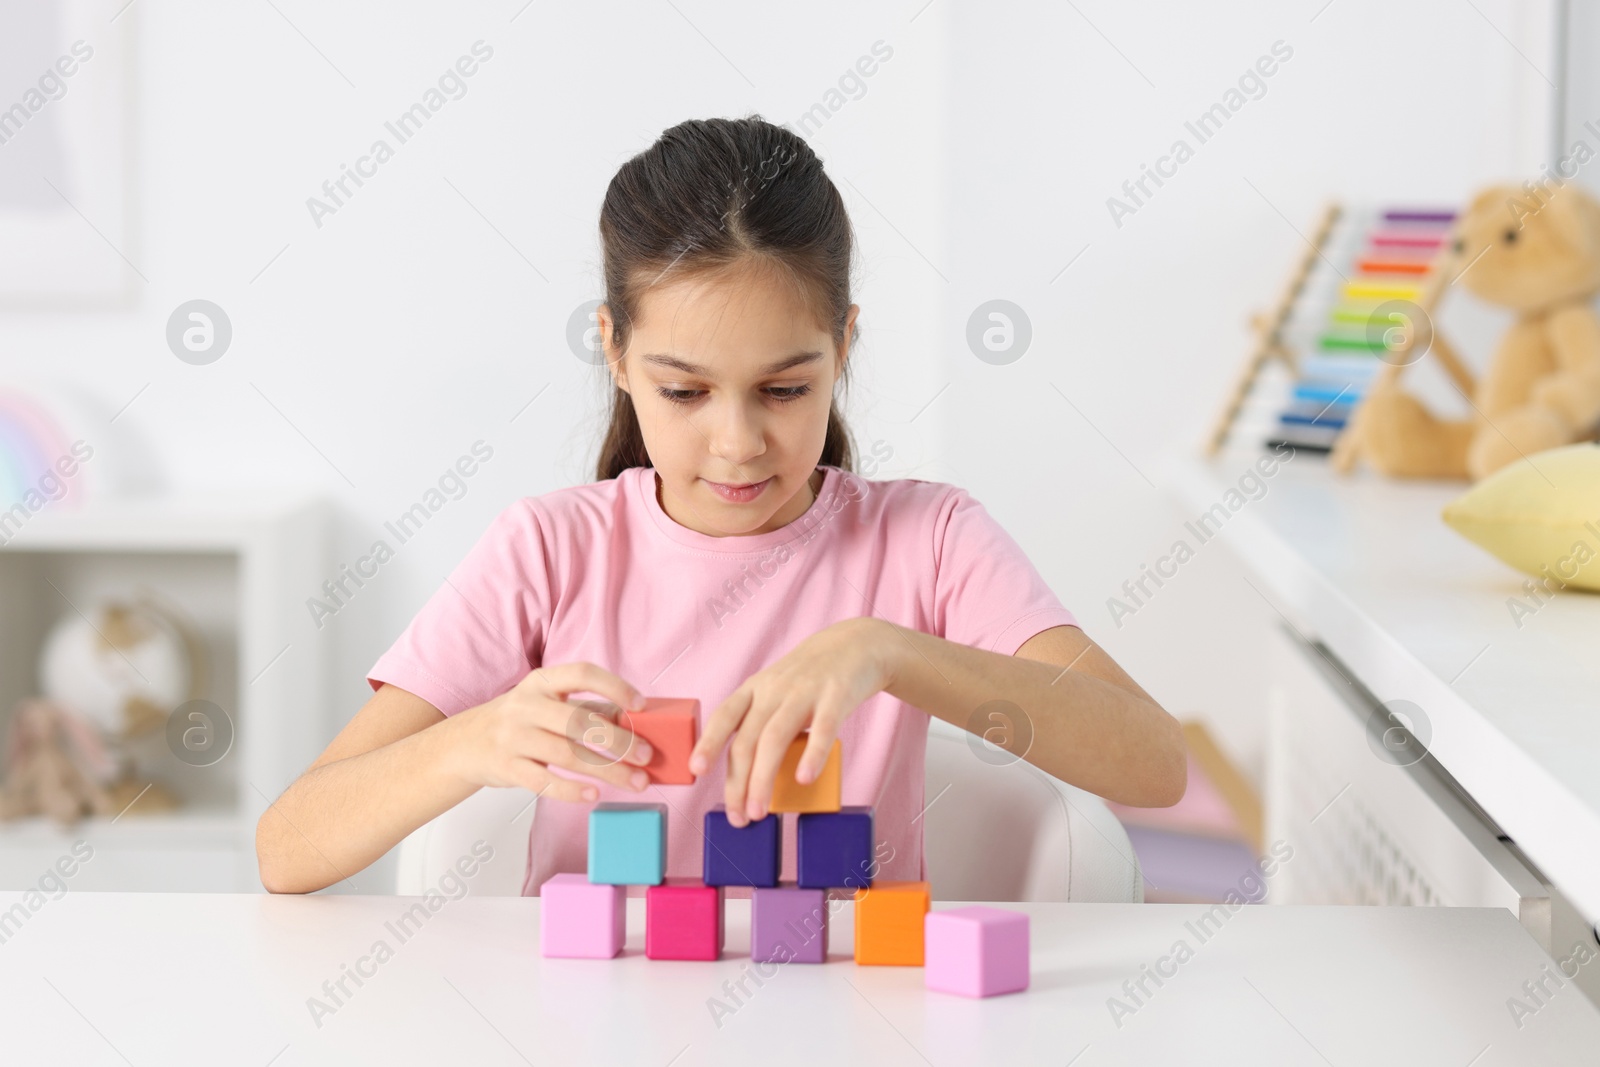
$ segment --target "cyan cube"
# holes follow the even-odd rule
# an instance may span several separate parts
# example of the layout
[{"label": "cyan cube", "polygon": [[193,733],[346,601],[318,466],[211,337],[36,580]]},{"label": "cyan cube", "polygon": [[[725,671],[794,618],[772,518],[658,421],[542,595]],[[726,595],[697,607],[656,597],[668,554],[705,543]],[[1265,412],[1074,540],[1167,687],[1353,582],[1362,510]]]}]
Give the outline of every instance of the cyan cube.
[{"label": "cyan cube", "polygon": [[873,810],[870,806],[846,806],[836,812],[804,813],[797,817],[797,883],[800,888],[860,888],[870,886],[873,854],[872,838]]},{"label": "cyan cube", "polygon": [[778,885],[781,863],[781,818],[772,813],[743,827],[735,827],[729,822],[725,807],[720,805],[706,812],[704,819],[703,883],[708,886],[774,887]]},{"label": "cyan cube", "polygon": [[620,885],[660,885],[665,878],[667,843],[667,811],[665,803],[602,802],[591,810],[589,818],[588,880],[592,883]]}]

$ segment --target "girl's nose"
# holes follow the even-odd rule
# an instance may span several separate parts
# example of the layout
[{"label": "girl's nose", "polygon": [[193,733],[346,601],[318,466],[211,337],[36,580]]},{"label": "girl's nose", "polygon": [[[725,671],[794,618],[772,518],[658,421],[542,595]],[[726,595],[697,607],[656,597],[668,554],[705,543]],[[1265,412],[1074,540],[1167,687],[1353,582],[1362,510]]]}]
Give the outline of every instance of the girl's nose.
[{"label": "girl's nose", "polygon": [[741,465],[760,456],[765,451],[762,413],[741,402],[730,402],[716,412],[714,427],[708,429],[708,440],[718,457],[734,465]]}]

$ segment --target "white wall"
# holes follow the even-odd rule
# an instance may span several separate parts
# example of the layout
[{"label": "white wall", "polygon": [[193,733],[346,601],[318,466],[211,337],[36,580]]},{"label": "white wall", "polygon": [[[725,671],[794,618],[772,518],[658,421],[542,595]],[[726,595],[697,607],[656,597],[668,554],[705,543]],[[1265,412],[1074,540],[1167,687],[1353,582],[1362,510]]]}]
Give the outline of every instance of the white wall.
[{"label": "white wall", "polygon": [[[121,30],[136,41],[134,192],[138,233],[119,247],[148,282],[131,274],[128,307],[75,311],[0,304],[0,378],[58,376],[88,398],[101,458],[140,456],[127,481],[163,491],[271,485],[309,486],[336,501],[341,519],[335,559],[351,562],[481,437],[495,456],[320,633],[307,624],[309,639],[331,642],[338,728],[370,694],[364,673],[508,500],[591,479],[601,415],[602,371],[574,357],[565,341],[570,313],[599,294],[598,207],[615,168],[682,119],[759,112],[773,122],[796,122],[880,41],[893,51],[812,137],[849,201],[862,242],[858,301],[865,308],[853,403],[862,444],[892,437],[896,458],[880,477],[910,472],[939,452],[944,434],[937,412],[903,425],[938,384],[941,297],[898,234],[944,260],[948,9],[827,2],[756,15],[742,3],[477,3],[227,4],[140,0],[116,18],[123,0],[104,6],[103,59]],[[315,227],[306,203],[481,38],[494,54],[446,105],[334,215]],[[233,321],[232,349],[209,367],[184,365],[165,346],[165,322],[177,304],[199,296],[219,303]],[[3,72],[21,90],[35,71]],[[89,79],[111,66],[88,64],[75,78]],[[286,589],[296,604],[319,592]]]},{"label": "white wall", "polygon": [[[1250,343],[1248,316],[1273,302],[1324,201],[1459,204],[1482,182],[1532,173],[1548,148],[1548,86],[1534,66],[1549,70],[1548,14],[1541,5],[1367,2],[1262,2],[1218,4],[958,4],[951,137],[953,279],[945,317],[946,351],[953,351],[952,436],[940,473],[975,490],[1023,543],[1085,626],[1169,711],[1211,719],[1236,757],[1259,773],[1265,702],[1254,652],[1271,614],[1224,555],[1207,547],[1134,616],[1115,626],[1105,602],[1173,543],[1182,526],[1159,490],[1163,455],[1199,446]],[[1033,321],[1033,348],[1015,365],[989,367],[960,350],[966,312],[997,295],[1022,305]],[[1280,39],[1294,53],[1210,140],[1202,144],[1184,129]],[[1118,228],[1105,202],[1183,136],[1195,154]],[[1455,334],[1469,353],[1486,339]]]},{"label": "white wall", "polygon": [[[136,39],[136,231],[123,250],[144,274],[127,309],[87,312],[0,309],[0,375],[47,369],[79,384],[109,415],[139,396],[106,435],[129,455],[152,455],[143,480],[169,490],[284,484],[316,488],[340,505],[339,560],[351,560],[481,437],[496,456],[316,639],[332,642],[340,722],[367,697],[363,674],[507,499],[590,479],[603,390],[596,371],[566,349],[568,314],[598,293],[597,208],[619,163],[684,117],[759,113],[793,122],[881,39],[894,54],[812,138],[847,198],[861,239],[862,338],[853,408],[859,441],[887,440],[895,457],[881,474],[963,483],[1008,525],[1091,632],[1174,712],[1212,716],[1238,756],[1255,766],[1262,699],[1251,680],[1253,596],[1214,552],[1118,630],[1103,604],[1176,530],[1159,491],[1161,457],[1198,441],[1247,343],[1245,317],[1273,296],[1318,205],[1327,197],[1458,202],[1482,181],[1531,171],[1546,147],[1546,13],[1542,5],[1334,2],[1126,5],[1090,0],[1071,5],[951,1],[758,7],[730,2],[555,4],[485,3],[217,4],[140,0],[118,17]],[[454,99],[319,230],[304,204],[480,38],[495,52]],[[1104,204],[1280,38],[1294,55],[1150,202],[1116,228]],[[167,314],[195,296],[217,301],[233,319],[233,349],[207,368],[180,364],[163,342]],[[979,363],[963,340],[969,312],[994,296],[1023,305],[1035,329],[1031,352],[1010,367]]]}]

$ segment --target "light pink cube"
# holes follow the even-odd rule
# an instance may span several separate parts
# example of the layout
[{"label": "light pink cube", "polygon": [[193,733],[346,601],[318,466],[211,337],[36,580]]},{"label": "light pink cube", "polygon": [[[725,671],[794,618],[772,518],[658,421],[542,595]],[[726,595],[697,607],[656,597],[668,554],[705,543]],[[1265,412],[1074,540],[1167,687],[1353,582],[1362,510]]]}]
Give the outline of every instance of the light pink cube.
[{"label": "light pink cube", "polygon": [[972,997],[984,997],[1024,990],[1029,985],[1029,917],[1021,912],[976,905],[928,912],[924,920],[926,988]]},{"label": "light pink cube", "polygon": [[540,924],[541,954],[546,957],[609,959],[619,954],[626,941],[626,886],[620,885],[590,883],[587,874],[564,873],[555,875],[541,885]]}]

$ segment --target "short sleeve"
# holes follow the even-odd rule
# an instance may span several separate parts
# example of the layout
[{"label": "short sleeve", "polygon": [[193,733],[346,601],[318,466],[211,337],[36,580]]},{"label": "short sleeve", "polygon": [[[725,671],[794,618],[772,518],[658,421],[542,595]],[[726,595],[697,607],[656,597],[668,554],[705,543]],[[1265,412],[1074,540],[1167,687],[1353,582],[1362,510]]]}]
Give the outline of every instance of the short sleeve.
[{"label": "short sleeve", "polygon": [[957,486],[941,501],[935,528],[934,620],[937,637],[1011,656],[1035,634],[1060,625],[1078,625],[1074,615],[1063,606],[1018,544],[975,498]]},{"label": "short sleeve", "polygon": [[552,600],[538,513],[527,497],[503,509],[366,676],[375,692],[385,681],[420,696],[448,716],[490,700],[517,684],[540,663]]}]

